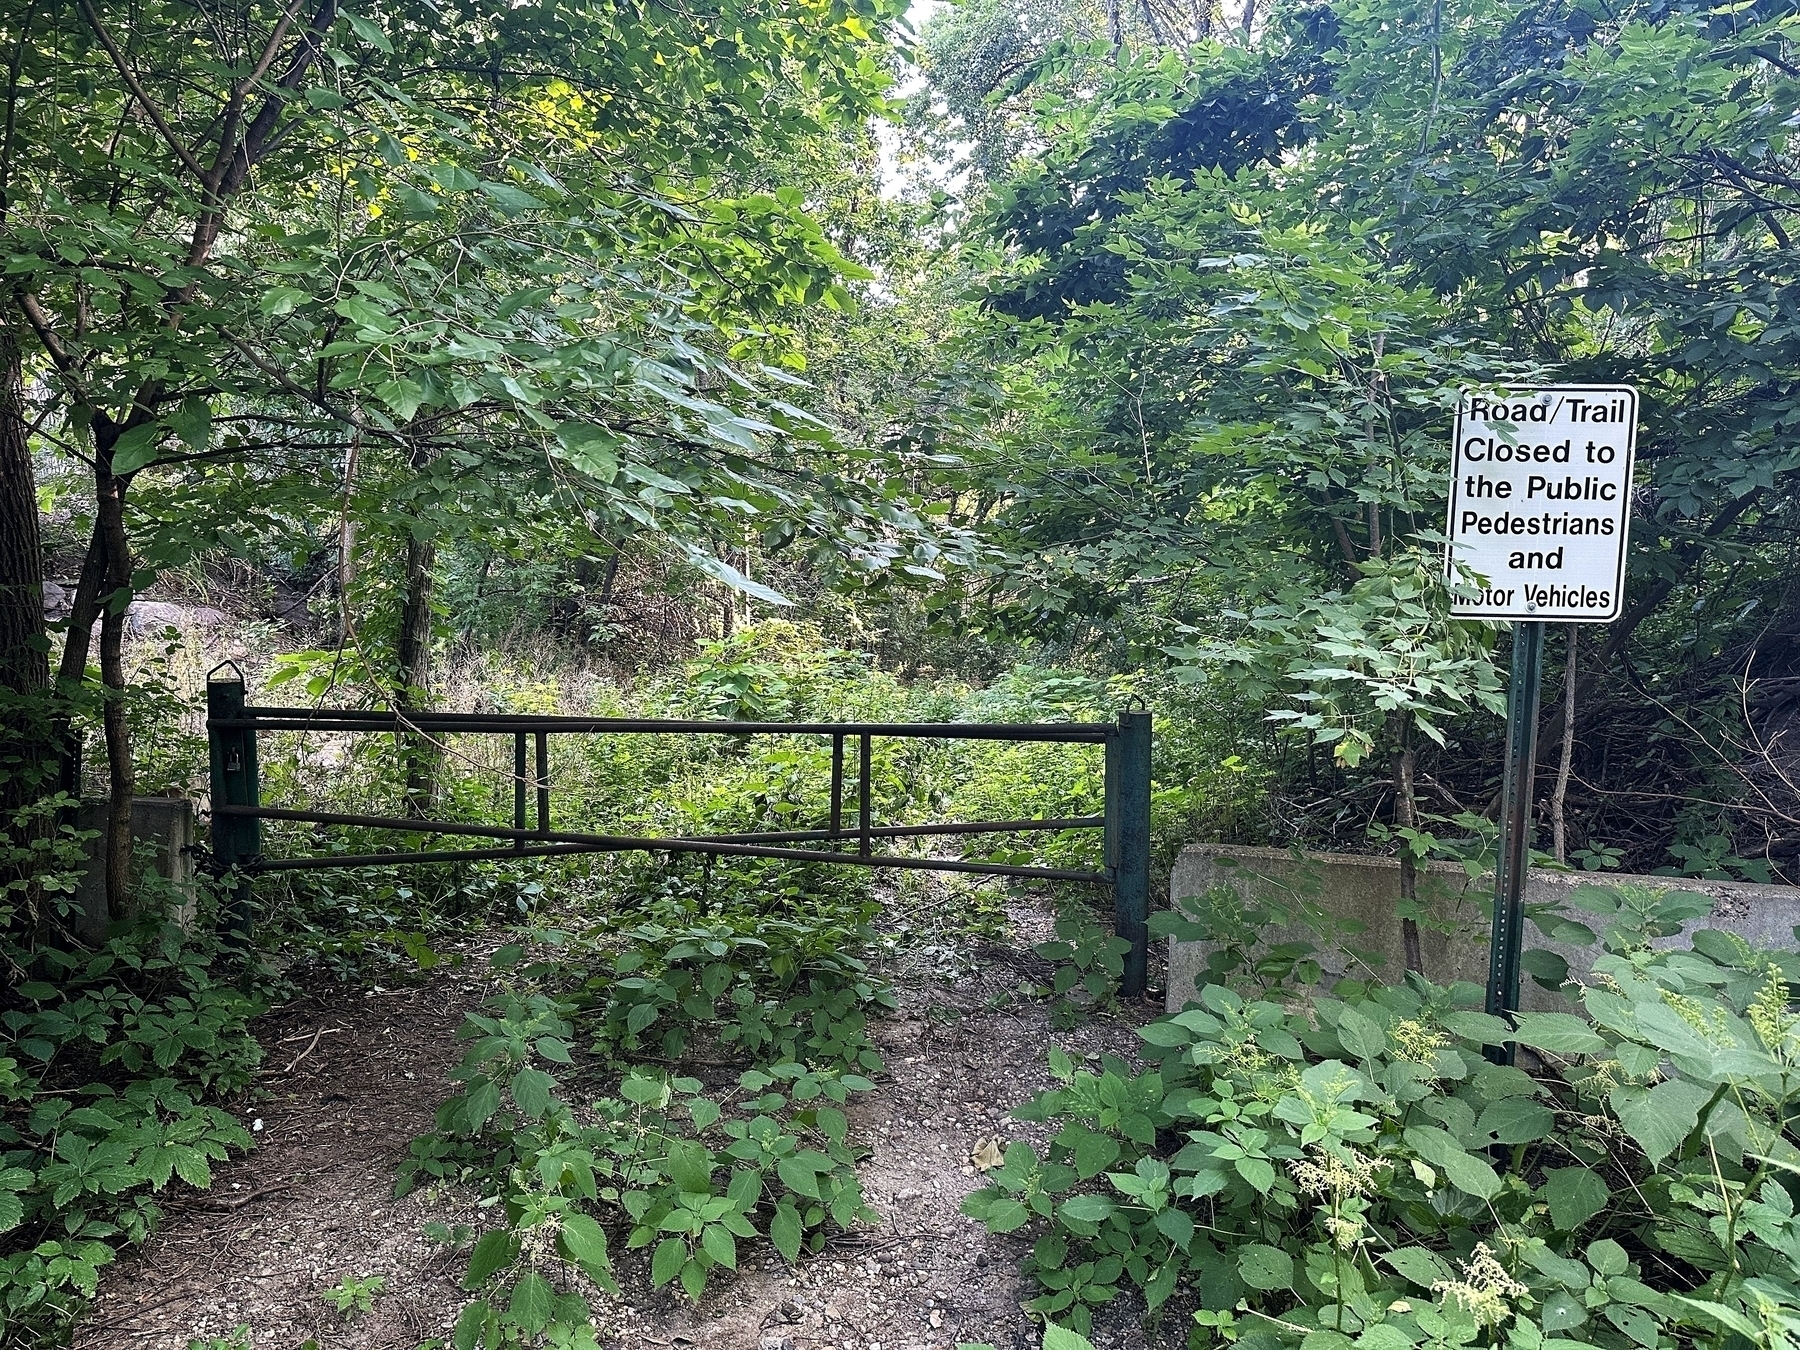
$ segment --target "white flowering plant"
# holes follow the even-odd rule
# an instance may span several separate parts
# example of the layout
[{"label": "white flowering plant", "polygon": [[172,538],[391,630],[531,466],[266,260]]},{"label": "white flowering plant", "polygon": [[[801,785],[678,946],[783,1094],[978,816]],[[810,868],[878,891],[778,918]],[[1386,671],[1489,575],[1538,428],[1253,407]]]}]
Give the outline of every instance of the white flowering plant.
[{"label": "white flowering plant", "polygon": [[1255,1350],[1395,1350],[1504,1345],[1510,1350],[1791,1349],[1800,1342],[1800,1045],[1800,952],[1756,950],[1735,934],[1702,927],[1680,948],[1660,944],[1705,908],[1693,895],[1582,888],[1570,901],[1581,915],[1544,916],[1563,941],[1589,941],[1601,950],[1580,982],[1545,952],[1532,969],[1571,1000],[1568,1011],[1525,1013],[1508,1022],[1480,1011],[1477,987],[1344,982],[1267,994],[1211,983],[1187,1009],[1144,1026],[1144,1065],[1104,1056],[1096,1070],[1051,1053],[1058,1085],[1012,1113],[1054,1128],[1044,1151],[1017,1142],[964,1209],[996,1231],[1021,1231],[1034,1239],[1026,1265],[1041,1287],[1031,1310],[1086,1334],[1098,1309],[1135,1287],[1151,1320],[1183,1315],[1193,1347],[1234,1343]]}]

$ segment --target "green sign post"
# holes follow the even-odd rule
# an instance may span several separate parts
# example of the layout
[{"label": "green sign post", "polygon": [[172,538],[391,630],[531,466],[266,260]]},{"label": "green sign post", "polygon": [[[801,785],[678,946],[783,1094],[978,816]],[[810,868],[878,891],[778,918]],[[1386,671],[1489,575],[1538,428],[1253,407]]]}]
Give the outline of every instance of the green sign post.
[{"label": "green sign post", "polygon": [[1464,390],[1459,402],[1452,457],[1446,566],[1452,583],[1478,577],[1480,586],[1453,601],[1453,616],[1513,621],[1514,635],[1486,1007],[1494,1015],[1509,1016],[1518,1010],[1524,917],[1523,894],[1530,850],[1537,725],[1545,636],[1548,623],[1611,622],[1622,610],[1637,410],[1637,392],[1628,386],[1575,385]]}]

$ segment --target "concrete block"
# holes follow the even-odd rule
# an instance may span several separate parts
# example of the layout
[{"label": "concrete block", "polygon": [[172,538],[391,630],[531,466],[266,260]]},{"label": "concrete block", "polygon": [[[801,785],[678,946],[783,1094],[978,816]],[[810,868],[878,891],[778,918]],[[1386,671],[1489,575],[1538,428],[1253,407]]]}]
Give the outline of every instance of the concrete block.
[{"label": "concrete block", "polygon": [[[169,916],[186,926],[193,921],[196,895],[194,854],[195,818],[193,802],[187,798],[139,797],[132,801],[132,831],[140,865],[169,884],[174,894],[175,911]],[[84,941],[96,945],[105,942],[109,925],[105,899],[103,858],[109,803],[103,799],[82,801],[77,818],[77,829],[100,832],[87,842],[88,865],[75,891],[74,932]]]},{"label": "concrete block", "polygon": [[[1243,900],[1309,921],[1269,924],[1258,937],[1257,952],[1288,942],[1308,942],[1317,949],[1317,960],[1331,976],[1397,981],[1405,970],[1399,917],[1399,866],[1396,859],[1328,853],[1297,856],[1284,850],[1203,844],[1184,848],[1171,873],[1171,903],[1226,886]],[[1707,895],[1714,902],[1711,918],[1687,926],[1724,928],[1763,948],[1794,948],[1800,916],[1800,888],[1618,873],[1569,873],[1534,869],[1527,875],[1526,906],[1561,903],[1577,886],[1635,884]],[[1451,931],[1421,933],[1425,975],[1440,985],[1461,980],[1486,984],[1490,932],[1482,909],[1492,895],[1492,876],[1471,881],[1461,867],[1440,863],[1421,868],[1420,891]],[[1203,976],[1211,944],[1169,940],[1167,1007],[1174,1012],[1196,997],[1196,980]],[[1557,952],[1577,976],[1587,973],[1599,948],[1549,942],[1528,922],[1524,947]],[[1567,1006],[1527,977],[1522,981],[1521,1002],[1526,1009],[1551,1009]],[[1689,945],[1686,933],[1659,945]]]}]

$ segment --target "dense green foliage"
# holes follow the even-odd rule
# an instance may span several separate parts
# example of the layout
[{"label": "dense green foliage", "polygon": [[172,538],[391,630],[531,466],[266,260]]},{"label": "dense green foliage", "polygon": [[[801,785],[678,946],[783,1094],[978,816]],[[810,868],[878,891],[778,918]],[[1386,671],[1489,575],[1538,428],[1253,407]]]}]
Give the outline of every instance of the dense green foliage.
[{"label": "dense green foliage", "polygon": [[[1119,659],[1165,661],[1198,677],[1238,671],[1253,702],[1355,763],[1378,747],[1377,774],[1422,731],[1425,773],[1479,803],[1492,720],[1494,632],[1445,622],[1439,583],[1448,425],[1459,385],[1499,379],[1633,382],[1645,399],[1626,616],[1579,657],[1576,842],[1621,845],[1642,869],[1738,853],[1763,869],[1786,858],[1794,811],[1768,738],[1786,724],[1756,692],[1794,674],[1796,489],[1793,303],[1795,19],[1790,6],[1591,5],[1279,5],[1260,15],[1251,41],[1114,48],[1032,10],[973,2],[929,35],[928,104],[981,147],[955,246],[973,296],[960,354],[1001,385],[1008,418],[991,421],[968,459],[971,488],[1000,502],[989,536],[1009,548],[968,611],[1016,631],[1059,632]],[[1329,801],[1310,810],[1315,833],[1336,833]],[[1680,801],[1685,787],[1725,810]]]},{"label": "dense green foliage", "polygon": [[[1561,634],[1563,696],[1544,724],[1557,860],[1710,877],[1791,878],[1800,849],[1800,278],[1800,15],[1788,0],[1262,0],[964,0],[909,25],[901,0],[508,0],[287,4],[22,0],[0,24],[0,1340],[66,1340],[106,1261],[151,1229],[159,1195],[252,1141],[238,1122],[258,1069],[251,1020],[295,987],[423,977],[479,929],[507,927],[452,1095],[402,1168],[401,1187],[472,1186],[497,1225],[441,1240],[470,1250],[456,1348],[592,1343],[580,1289],[641,1249],[653,1282],[699,1297],[763,1239],[791,1261],[866,1218],[847,1103],[881,1076],[872,1028],[907,960],[959,961],[1004,920],[997,886],[968,883],[952,925],[918,876],[675,854],[287,873],[260,879],[256,942],[222,942],[211,881],[190,913],[131,856],[132,795],[207,792],[194,633],[157,640],[134,598],[219,602],[257,697],[317,705],[761,720],[1097,720],[1141,700],[1158,718],[1152,833],[1159,860],[1195,837],[1397,853],[1407,977],[1320,991],[1320,953],[1260,937],[1297,921],[1344,945],[1324,903],[1245,906],[1216,895],[1155,918],[1154,931],[1214,942],[1201,1004],[1146,1028],[1144,1063],[1052,1061],[1061,1085],[1020,1111],[1059,1130],[1045,1156],[1016,1143],[971,1208],[998,1231],[1028,1231],[1048,1344],[1071,1347],[1124,1288],[1193,1320],[1194,1341],[1378,1350],[1482,1344],[1787,1350],[1800,1323],[1789,994],[1800,965],[1702,929],[1688,953],[1648,945],[1699,914],[1676,894],[1582,892],[1605,954],[1579,987],[1543,952],[1527,968],[1571,1002],[1508,1029],[1420,971],[1420,930],[1452,925],[1418,869],[1438,857],[1481,871],[1491,848],[1505,633],[1451,616],[1441,534],[1450,413],[1468,384],[1630,381],[1643,404],[1626,613],[1603,634]],[[560,827],[664,835],[820,829],[828,820],[829,746],[814,736],[556,737],[550,768]],[[503,738],[277,734],[262,743],[265,800],[510,826],[515,778]],[[888,739],[875,744],[869,795],[882,822],[1091,815],[1105,793],[1097,748]],[[1039,951],[1053,1028],[1116,1010],[1123,942],[1073,889]],[[984,860],[1093,867],[1096,836],[1076,830],[946,844]],[[393,849],[384,831],[268,822],[270,854]],[[84,938],[75,881],[96,846],[102,929]],[[346,1320],[371,1310],[382,1285],[362,1274],[329,1294]],[[98,787],[111,802],[99,845],[73,822]],[[1483,1058],[1508,1039],[1538,1054],[1528,1073]]]},{"label": "dense green foliage", "polygon": [[[1096,1072],[1051,1051],[1058,1086],[1013,1113],[1057,1127],[1046,1154],[1015,1142],[989,1185],[965,1204],[993,1230],[1038,1233],[1028,1265],[1042,1289],[1031,1308],[1083,1330],[1125,1282],[1141,1287],[1151,1314],[1186,1290],[1197,1344],[1411,1346],[1593,1344],[1620,1350],[1686,1343],[1784,1345],[1800,1306],[1800,1254],[1794,1222],[1800,1155],[1790,1137],[1797,1024],[1789,1002],[1800,955],[1756,951],[1730,932],[1700,928],[1689,952],[1651,946],[1711,910],[1706,896],[1584,887],[1570,897],[1580,916],[1539,916],[1558,938],[1603,946],[1571,1012],[1525,1012],[1514,1026],[1478,1010],[1478,988],[1343,981],[1328,991],[1206,985],[1200,1003],[1142,1028],[1148,1070],[1108,1057]],[[1502,1042],[1517,1042],[1537,1072],[1483,1058]]]}]

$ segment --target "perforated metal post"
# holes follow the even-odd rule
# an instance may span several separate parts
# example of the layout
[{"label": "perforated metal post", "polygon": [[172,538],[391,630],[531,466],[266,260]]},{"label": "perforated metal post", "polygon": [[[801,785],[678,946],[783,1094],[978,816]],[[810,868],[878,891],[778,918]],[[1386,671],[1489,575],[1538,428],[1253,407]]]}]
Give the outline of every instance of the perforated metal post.
[{"label": "perforated metal post", "polygon": [[1120,993],[1129,998],[1143,995],[1147,977],[1152,718],[1148,711],[1127,711],[1119,714],[1116,748],[1108,755],[1108,838],[1113,841],[1116,934],[1132,944],[1126,954]]},{"label": "perforated metal post", "polygon": [[256,737],[254,728],[217,726],[217,722],[244,718],[245,686],[241,672],[229,661],[209,673],[207,681],[208,732],[212,812],[211,841],[214,870],[229,890],[226,914],[228,932],[238,941],[248,945],[253,935],[254,908],[251,876],[247,868],[259,858],[262,850],[259,818],[222,814],[218,806],[260,807]]},{"label": "perforated metal post", "polygon": [[[1502,1015],[1516,1011],[1519,1005],[1524,883],[1529,860],[1535,754],[1542,663],[1546,624],[1529,620],[1516,624],[1508,702],[1507,755],[1504,768],[1500,847],[1497,862],[1486,1005],[1489,1014]],[[1504,1048],[1489,1047],[1490,1058],[1511,1064],[1516,1048],[1510,1041]]]}]

